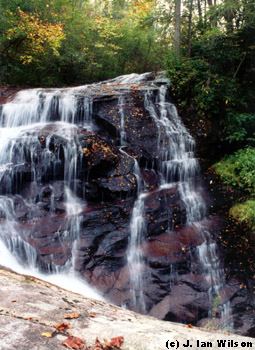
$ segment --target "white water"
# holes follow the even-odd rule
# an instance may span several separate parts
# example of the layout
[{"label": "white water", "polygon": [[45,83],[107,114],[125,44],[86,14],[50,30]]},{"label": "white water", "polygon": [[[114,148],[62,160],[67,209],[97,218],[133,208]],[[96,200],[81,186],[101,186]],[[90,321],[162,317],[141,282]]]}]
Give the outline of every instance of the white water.
[{"label": "white water", "polygon": [[[4,105],[1,116],[0,141],[0,181],[10,195],[6,196],[0,196],[0,208],[3,218],[0,222],[0,236],[14,254],[16,249],[23,251],[29,266],[28,272],[21,266],[6,249],[2,242],[0,248],[1,263],[12,268],[18,272],[40,274],[36,268],[38,255],[35,249],[21,238],[18,231],[11,186],[13,182],[13,166],[25,166],[28,148],[30,153],[32,173],[32,181],[39,184],[41,179],[36,167],[36,159],[35,152],[39,144],[38,133],[48,127],[50,122],[52,132],[48,134],[44,151],[41,156],[47,165],[51,160],[50,142],[54,134],[63,137],[67,142],[63,150],[65,162],[64,174],[66,215],[71,229],[63,234],[72,236],[73,241],[72,252],[72,258],[62,269],[54,265],[50,268],[59,273],[49,276],[42,275],[48,279],[66,281],[68,287],[78,284],[79,293],[83,288],[74,275],[76,240],[79,236],[81,227],[81,213],[86,204],[78,200],[75,194],[76,188],[72,180],[76,178],[79,148],[72,138],[76,134],[77,124],[93,131],[92,118],[92,98],[81,96],[81,92],[88,92],[88,85],[80,88],[52,90],[33,89],[20,92],[13,101]],[[204,243],[198,247],[198,253],[208,284],[211,285],[210,294],[211,299],[219,295],[221,285],[224,281],[224,274],[219,265],[215,243],[210,242],[209,233],[203,229],[202,221],[206,215],[206,206],[196,181],[200,171],[198,162],[195,156],[195,142],[187,131],[177,113],[175,106],[166,100],[167,86],[163,85],[159,88],[152,83],[148,83],[148,89],[144,92],[145,106],[157,125],[158,133],[158,162],[161,181],[159,190],[177,186],[186,210],[186,217],[187,225],[193,225],[197,227],[204,239]],[[143,188],[138,161],[122,150],[128,142],[127,138],[124,107],[128,103],[121,94],[119,100],[120,128],[120,151],[134,159],[134,173],[137,179],[137,199],[134,205],[130,225],[130,238],[127,253],[127,261],[130,274],[130,283],[133,306],[145,313],[146,309],[145,296],[146,292],[145,267],[141,244],[146,235],[144,206],[147,193]],[[112,88],[129,90],[131,84],[139,84],[149,78],[150,74],[146,73],[142,75],[135,74],[120,77],[104,83]],[[58,150],[53,160],[54,170],[58,168],[60,155]],[[50,210],[54,212],[54,195],[52,191]],[[35,203],[26,202],[27,207]],[[155,102],[155,90],[157,90],[157,97]],[[226,305],[222,313],[227,312]],[[168,226],[171,230],[171,219]],[[169,280],[174,284],[172,276]]]},{"label": "white water", "polygon": [[[78,123],[87,129],[91,129],[92,100],[88,97],[79,100],[75,94],[80,90],[76,88],[69,90],[42,91],[39,89],[27,90],[19,92],[13,101],[3,106],[1,117],[0,140],[0,179],[2,188],[8,194],[0,197],[0,264],[10,268],[19,273],[32,275],[48,281],[70,290],[98,299],[103,300],[100,294],[76,276],[73,268],[75,261],[75,243],[80,233],[81,215],[82,210],[86,203],[82,202],[74,195],[75,186],[71,189],[72,180],[76,178],[77,166],[77,155],[79,150],[73,140],[77,127],[74,123]],[[63,237],[70,236],[73,242],[72,251],[72,260],[67,262],[63,267],[52,264],[49,268],[56,273],[49,275],[42,274],[37,267],[38,252],[21,237],[23,233],[18,231],[19,227],[14,206],[14,198],[19,198],[30,210],[30,215],[33,215],[33,208],[36,204],[33,200],[25,202],[19,195],[11,196],[14,173],[12,168],[25,165],[28,156],[31,160],[32,183],[36,184],[41,182],[40,173],[36,169],[36,148],[41,145],[37,134],[47,129],[50,122],[51,131],[47,136],[44,152],[41,157],[45,164],[52,162],[50,147],[51,138],[56,134],[67,141],[64,150],[65,166],[64,173],[66,214],[70,230],[63,232]],[[50,211],[53,215],[54,207],[54,194],[52,190],[50,201]],[[59,152],[55,152],[57,157],[53,160],[55,169],[59,162]],[[19,254],[21,253],[26,262],[21,260]],[[58,115],[58,121],[54,121],[54,115]],[[87,88],[82,86],[82,90]]]},{"label": "white water", "polygon": [[[148,89],[144,94],[145,106],[157,126],[158,132],[158,146],[159,170],[161,177],[161,183],[159,189],[170,188],[175,185],[178,189],[186,210],[186,225],[194,225],[205,241],[197,249],[199,258],[203,267],[204,275],[210,287],[209,292],[209,298],[213,304],[214,299],[220,295],[220,290],[224,283],[224,270],[220,267],[220,263],[217,252],[217,247],[215,242],[210,242],[210,234],[203,226],[203,220],[206,216],[207,210],[206,204],[202,198],[200,189],[195,182],[200,175],[200,169],[198,161],[195,155],[195,142],[184,126],[178,114],[175,106],[166,100],[166,96],[168,87],[163,84],[158,90],[158,96],[155,104],[152,89]],[[142,312],[146,312],[146,303],[145,299],[146,287],[146,283],[144,275],[145,269],[143,262],[143,252],[141,248],[141,243],[146,236],[145,215],[144,203],[147,193],[140,189],[133,209],[130,226],[130,237],[127,258],[130,275],[132,298],[132,307],[137,308]],[[119,78],[119,82],[129,84],[140,81],[138,76],[131,75]],[[223,318],[230,315],[229,302],[223,305],[221,314]],[[174,277],[170,275],[170,282],[173,283]],[[121,109],[121,119],[125,118]],[[171,217],[168,224],[171,229]]]},{"label": "white water", "polygon": [[53,121],[54,115],[57,114],[60,122],[75,124],[80,124],[90,130],[91,125],[92,103],[92,99],[88,97],[83,98],[79,101],[79,94],[83,91],[87,89],[87,85],[82,87],[70,89],[48,90],[35,89],[19,91],[14,100],[8,103],[4,104],[1,115],[1,120],[0,122],[2,127],[11,128],[22,126],[31,125],[37,123],[44,123]]},{"label": "white water", "polygon": [[4,243],[0,239],[0,265],[5,266],[9,268],[18,273],[36,277],[49,282],[76,293],[82,294],[87,297],[92,298],[99,300],[104,300],[104,298],[94,289],[88,285],[82,280],[78,277],[72,272],[47,275],[40,273],[38,269],[31,267],[27,268],[18,263],[13,254],[9,251]]},{"label": "white water", "polygon": [[145,216],[144,207],[144,200],[146,196],[146,193],[140,192],[136,201],[133,208],[131,220],[130,225],[130,231],[131,233],[129,243],[129,247],[127,253],[127,258],[128,266],[130,274],[130,282],[132,299],[131,302],[132,307],[137,307],[138,305],[141,312],[146,312],[146,303],[144,297],[144,291],[146,282],[143,277],[143,273],[145,266],[143,263],[143,253],[141,247],[142,241],[146,234]]},{"label": "white water", "polygon": [[[133,160],[134,164],[133,172],[136,177],[137,189],[137,195],[138,197],[134,204],[130,222],[130,234],[129,243],[127,251],[127,264],[130,276],[130,282],[131,299],[130,306],[134,309],[138,306],[137,310],[146,314],[146,303],[144,297],[144,291],[145,281],[143,277],[144,264],[143,263],[143,253],[140,247],[143,239],[146,235],[146,231],[144,207],[144,199],[147,194],[143,191],[139,164],[136,159],[123,150],[123,149],[126,144],[125,117],[124,108],[126,105],[126,101],[121,95],[118,100],[120,119],[120,151]],[[135,81],[139,81],[142,77],[135,74],[128,76],[124,76],[117,78],[118,82],[128,84]]]},{"label": "white water", "polygon": [[125,105],[124,97],[120,95],[118,103],[119,107],[120,119],[120,141],[121,147],[125,146],[126,137],[125,124],[125,117],[123,109],[123,105],[124,107]]}]

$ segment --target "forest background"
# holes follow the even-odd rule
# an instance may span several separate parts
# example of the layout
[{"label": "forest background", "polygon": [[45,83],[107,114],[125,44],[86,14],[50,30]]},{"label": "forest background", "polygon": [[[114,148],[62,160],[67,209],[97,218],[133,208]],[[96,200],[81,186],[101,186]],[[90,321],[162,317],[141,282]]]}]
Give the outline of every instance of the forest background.
[{"label": "forest background", "polygon": [[221,178],[225,184],[240,190],[242,194],[230,210],[230,214],[238,220],[247,224],[251,231],[255,234],[255,1],[249,0],[96,0],[0,0],[0,85],[5,86],[60,86],[84,84],[130,73],[142,73],[148,71],[166,70],[171,82],[172,97],[182,110],[192,110],[194,114],[217,121],[220,126],[219,138],[224,144],[228,143],[227,153],[224,158],[213,165],[213,169]]}]

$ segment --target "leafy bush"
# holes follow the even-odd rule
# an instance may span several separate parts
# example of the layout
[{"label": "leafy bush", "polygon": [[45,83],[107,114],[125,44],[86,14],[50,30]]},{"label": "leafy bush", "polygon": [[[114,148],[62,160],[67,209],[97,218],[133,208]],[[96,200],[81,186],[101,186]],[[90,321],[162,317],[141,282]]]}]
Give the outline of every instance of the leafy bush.
[{"label": "leafy bush", "polygon": [[216,172],[222,179],[224,183],[235,186],[246,191],[251,194],[254,194],[255,188],[255,148],[247,147],[247,148],[239,150],[232,155],[226,157],[221,161],[212,166]]},{"label": "leafy bush", "polygon": [[167,65],[168,73],[171,83],[172,94],[176,97],[178,103],[184,105],[192,106],[197,110],[198,114],[207,116],[208,117],[221,117],[226,115],[237,108],[242,107],[244,104],[243,98],[239,94],[240,87],[237,80],[221,74],[210,72],[210,64],[204,59],[192,59],[182,58],[178,60],[172,56],[168,58]]},{"label": "leafy bush", "polygon": [[226,139],[229,143],[236,142],[240,144],[252,145],[254,141],[255,127],[254,101],[255,97],[254,80],[255,76],[254,63],[254,42],[251,38],[254,33],[254,26],[252,27],[245,27],[232,33],[221,32],[219,28],[207,29],[202,35],[197,37],[192,43],[192,52],[190,58],[184,57],[177,59],[173,52],[169,54],[166,64],[169,77],[171,81],[171,87],[172,93],[178,104],[183,106],[192,107],[198,115],[217,119],[223,128],[219,139]]},{"label": "leafy bush", "polygon": [[252,230],[254,233],[255,231],[255,200],[248,200],[243,203],[240,203],[235,205],[230,209],[230,213],[233,217],[241,222],[245,222]]},{"label": "leafy bush", "polygon": [[231,114],[231,110],[228,114],[227,119],[227,123],[225,127],[226,135],[226,140],[228,140],[230,144],[234,141],[245,141],[250,144],[255,142],[255,137],[254,139],[255,131],[255,114],[245,113],[236,113],[234,110]]},{"label": "leafy bush", "polygon": [[247,199],[242,203],[238,203],[231,207],[230,214],[238,221],[246,223],[254,233],[255,231],[255,148],[250,147],[239,150],[232,155],[226,157],[221,161],[213,165],[214,170],[221,178],[225,184],[231,185],[236,187],[244,191],[243,193]]}]

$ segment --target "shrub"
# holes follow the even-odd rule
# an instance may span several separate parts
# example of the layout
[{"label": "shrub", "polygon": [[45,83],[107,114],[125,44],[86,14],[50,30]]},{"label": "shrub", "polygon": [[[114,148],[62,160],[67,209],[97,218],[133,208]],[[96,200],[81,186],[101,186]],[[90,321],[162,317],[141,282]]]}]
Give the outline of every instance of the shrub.
[{"label": "shrub", "polygon": [[228,156],[224,158],[219,162],[213,165],[213,167],[217,174],[220,176],[224,183],[235,186],[246,191],[251,194],[254,194],[255,188],[255,148],[247,147],[239,150],[232,155]]},{"label": "shrub", "polygon": [[255,232],[255,200],[248,200],[243,203],[239,203],[235,205],[230,209],[230,213],[233,217],[241,222],[245,222],[251,229],[254,234]]}]

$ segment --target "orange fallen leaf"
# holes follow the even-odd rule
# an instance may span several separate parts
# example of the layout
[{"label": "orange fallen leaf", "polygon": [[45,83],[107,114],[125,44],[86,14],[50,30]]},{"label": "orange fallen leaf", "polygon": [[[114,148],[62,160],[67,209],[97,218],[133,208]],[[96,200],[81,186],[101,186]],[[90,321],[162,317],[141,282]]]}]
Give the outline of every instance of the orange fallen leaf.
[{"label": "orange fallen leaf", "polygon": [[94,314],[90,314],[88,317],[94,318],[96,316],[95,312]]},{"label": "orange fallen leaf", "polygon": [[52,333],[50,332],[43,332],[45,333],[41,333],[41,335],[47,338],[51,338],[52,337]]},{"label": "orange fallen leaf", "polygon": [[67,347],[67,348],[72,349],[82,349],[83,347],[84,339],[83,339],[77,337],[70,336],[61,343]]},{"label": "orange fallen leaf", "polygon": [[74,313],[70,314],[65,314],[64,317],[66,319],[72,319],[80,317],[79,316],[79,314],[76,310]]},{"label": "orange fallen leaf", "polygon": [[118,348],[120,348],[122,346],[124,339],[124,337],[122,336],[118,336],[120,337],[111,338],[110,342],[110,346],[114,346]]},{"label": "orange fallen leaf", "polygon": [[190,324],[188,324],[187,328],[192,328],[194,327]]},{"label": "orange fallen leaf", "polygon": [[18,300],[17,299],[13,299],[13,300],[10,301],[12,302],[18,302]]},{"label": "orange fallen leaf", "polygon": [[98,338],[96,338],[94,350],[104,350],[104,348],[100,341],[99,342]]},{"label": "orange fallen leaf", "polygon": [[54,324],[54,326],[59,332],[64,333],[65,331],[66,330],[71,328],[71,326],[67,323],[63,323],[59,324]]}]

